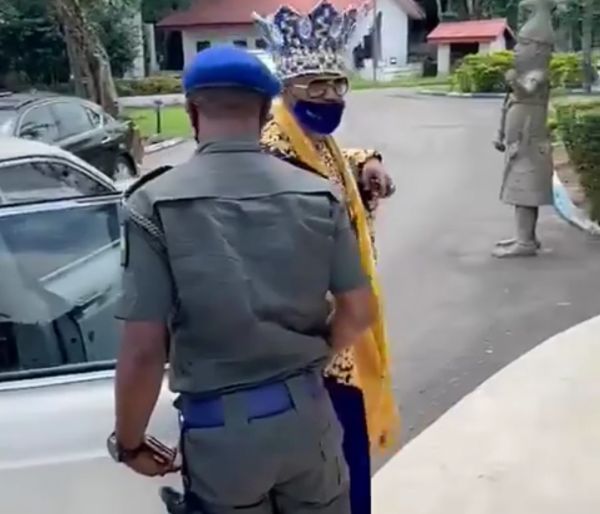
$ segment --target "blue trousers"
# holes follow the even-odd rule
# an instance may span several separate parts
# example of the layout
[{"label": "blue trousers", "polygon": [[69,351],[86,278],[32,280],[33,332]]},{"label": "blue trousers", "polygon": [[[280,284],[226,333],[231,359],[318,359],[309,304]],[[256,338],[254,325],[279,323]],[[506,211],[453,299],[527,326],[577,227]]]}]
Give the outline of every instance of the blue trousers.
[{"label": "blue trousers", "polygon": [[334,379],[325,377],[325,385],[330,395],[336,413],[344,431],[343,450],[349,468],[350,478],[351,514],[371,514],[371,478],[370,453],[364,400],[362,392],[356,387],[341,384]]}]

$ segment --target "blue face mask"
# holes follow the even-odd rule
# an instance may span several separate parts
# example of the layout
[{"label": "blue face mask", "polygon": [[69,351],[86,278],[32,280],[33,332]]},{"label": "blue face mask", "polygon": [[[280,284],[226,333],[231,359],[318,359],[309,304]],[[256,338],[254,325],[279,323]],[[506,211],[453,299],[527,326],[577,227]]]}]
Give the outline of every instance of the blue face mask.
[{"label": "blue face mask", "polygon": [[311,131],[321,135],[330,135],[337,129],[340,123],[345,106],[345,104],[341,102],[319,103],[302,100],[298,100],[295,104],[293,108],[294,113],[300,124]]}]

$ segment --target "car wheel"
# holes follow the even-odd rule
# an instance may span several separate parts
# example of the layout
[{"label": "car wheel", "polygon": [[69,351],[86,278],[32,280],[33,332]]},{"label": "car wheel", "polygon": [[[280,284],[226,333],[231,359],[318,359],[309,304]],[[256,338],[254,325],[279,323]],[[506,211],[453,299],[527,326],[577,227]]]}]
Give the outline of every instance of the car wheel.
[{"label": "car wheel", "polygon": [[113,177],[114,181],[127,180],[136,177],[138,173],[136,168],[131,159],[124,155],[119,156],[116,162]]}]

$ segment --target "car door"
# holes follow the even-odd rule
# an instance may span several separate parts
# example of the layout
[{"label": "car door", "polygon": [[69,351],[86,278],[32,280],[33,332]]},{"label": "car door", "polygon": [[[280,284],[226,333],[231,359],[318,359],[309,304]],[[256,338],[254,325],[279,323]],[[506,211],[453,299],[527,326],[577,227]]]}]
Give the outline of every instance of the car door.
[{"label": "car door", "polygon": [[[119,325],[115,317],[121,282],[119,224],[120,198],[105,196],[53,201],[0,208],[0,413],[0,512],[27,514],[128,514],[135,512],[161,514],[165,511],[158,497],[158,485],[178,485],[178,477],[173,476],[161,481],[150,481],[111,461],[107,454],[105,441],[114,424],[114,364],[119,338]],[[170,444],[176,444],[178,430],[171,395],[164,389],[150,427],[150,432]]]},{"label": "car door", "polygon": [[71,163],[60,158],[40,157],[31,156],[24,158],[0,162],[0,205],[11,205],[42,201],[113,194],[117,191],[113,185],[99,174],[93,175]]},{"label": "car door", "polygon": [[94,126],[93,122],[84,104],[76,99],[52,102],[51,108],[57,120],[59,135],[59,145],[94,166],[108,175],[113,171],[107,167],[104,145],[108,142],[109,138],[105,133],[102,126],[98,125]]},{"label": "car door", "polygon": [[98,160],[99,164],[96,167],[110,177],[113,177],[117,167],[117,159],[123,152],[127,150],[126,144],[127,132],[124,128],[122,123],[118,122],[106,113],[99,106],[89,103],[84,106],[94,128],[98,133],[100,143],[98,150]]}]

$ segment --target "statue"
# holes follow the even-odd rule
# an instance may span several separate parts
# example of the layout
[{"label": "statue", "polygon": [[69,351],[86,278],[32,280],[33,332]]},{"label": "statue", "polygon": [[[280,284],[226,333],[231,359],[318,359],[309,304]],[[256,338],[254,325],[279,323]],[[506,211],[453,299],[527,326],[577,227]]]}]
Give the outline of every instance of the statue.
[{"label": "statue", "polygon": [[498,242],[492,254],[498,258],[536,256],[541,245],[536,233],[539,207],[553,203],[552,177],[553,172],[552,149],[550,135],[547,126],[548,106],[550,98],[550,63],[554,42],[554,34],[552,24],[553,0],[522,0],[519,6],[529,11],[529,17],[517,35],[514,68],[506,73],[507,93],[502,111],[501,125],[495,145],[496,149],[505,153],[505,164],[500,196],[501,201],[515,207],[516,234],[514,238]]}]

